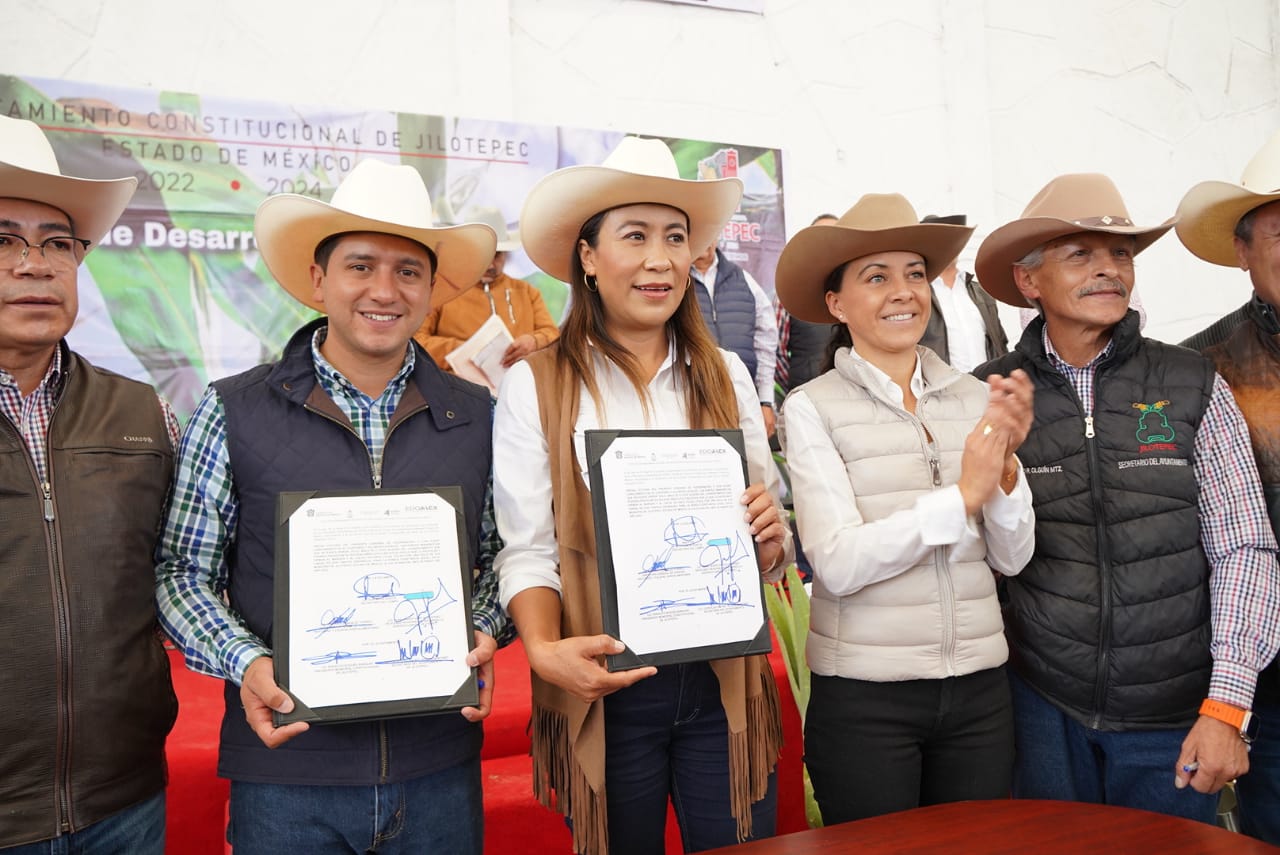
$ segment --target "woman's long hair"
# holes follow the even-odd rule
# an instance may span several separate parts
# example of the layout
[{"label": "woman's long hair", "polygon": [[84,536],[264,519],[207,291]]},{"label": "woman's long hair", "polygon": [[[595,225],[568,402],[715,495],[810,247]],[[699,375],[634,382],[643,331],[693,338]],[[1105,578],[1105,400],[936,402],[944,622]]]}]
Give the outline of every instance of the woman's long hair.
[{"label": "woman's long hair", "polygon": [[[844,323],[833,323],[832,328],[832,335],[824,355],[819,374],[825,373],[834,367],[835,354],[842,347],[854,347],[849,329]],[[839,293],[842,286],[843,275],[850,262],[846,261],[829,273],[825,279],[823,285],[824,294],[828,292]]]},{"label": "woman's long hair", "polygon": [[[737,401],[730,375],[716,344],[702,317],[693,287],[689,284],[675,313],[666,323],[666,331],[675,348],[673,369],[677,388],[683,390],[690,427],[699,429],[733,427],[738,423]],[[592,345],[620,368],[634,386],[647,418],[651,412],[651,403],[641,367],[634,355],[610,336],[606,330],[604,305],[597,290],[587,289],[585,275],[575,240],[571,261],[571,306],[562,323],[558,354],[562,369],[567,367],[575,380],[585,384],[593,400],[602,425],[605,420],[591,353]],[[595,249],[598,243],[600,228],[608,209],[589,218],[580,229],[579,238]]]}]

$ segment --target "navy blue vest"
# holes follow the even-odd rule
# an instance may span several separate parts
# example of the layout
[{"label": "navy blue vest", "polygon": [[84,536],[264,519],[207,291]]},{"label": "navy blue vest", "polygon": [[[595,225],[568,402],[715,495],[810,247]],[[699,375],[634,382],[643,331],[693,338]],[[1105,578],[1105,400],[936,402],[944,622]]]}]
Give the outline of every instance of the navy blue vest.
[{"label": "navy blue vest", "polygon": [[[279,492],[305,490],[360,490],[374,487],[367,447],[317,382],[310,348],[313,332],[326,322],[323,318],[302,328],[289,340],[281,361],[215,382],[225,411],[229,457],[240,510],[233,551],[228,554],[230,604],[249,629],[271,646],[272,636],[276,502]],[[404,781],[450,767],[478,755],[482,737],[480,725],[468,723],[458,712],[371,722],[317,725],[275,750],[267,749],[246,724],[237,686],[227,681],[218,773],[233,780],[291,784],[364,785]],[[388,429],[382,464],[383,489],[460,485],[464,494],[468,545],[474,557],[491,463],[491,418],[488,392],[441,371],[416,343],[415,369]]]},{"label": "navy blue vest", "polygon": [[1193,351],[1140,337],[1137,312],[1131,311],[1113,332],[1114,352],[1096,368],[1092,437],[1088,437],[1081,403],[1067,380],[1050,364],[1042,346],[1043,320],[1032,321],[1014,352],[976,369],[978,377],[1024,368],[1035,383],[1034,424],[1019,452],[1034,498],[1036,537],[1034,557],[1020,575],[1007,579],[1009,602],[1005,617],[1013,668],[1042,694],[1075,720],[1102,730],[1160,729],[1191,724],[1208,688],[1210,672],[1209,564],[1200,541],[1199,492],[1193,465],[1195,435],[1210,399],[1215,376],[1211,362]]},{"label": "navy blue vest", "polygon": [[738,355],[745,365],[754,383],[756,377],[757,363],[754,344],[756,302],[741,268],[726,258],[717,250],[717,274],[714,286],[714,301],[701,281],[693,280],[699,305],[703,318],[720,347]]}]

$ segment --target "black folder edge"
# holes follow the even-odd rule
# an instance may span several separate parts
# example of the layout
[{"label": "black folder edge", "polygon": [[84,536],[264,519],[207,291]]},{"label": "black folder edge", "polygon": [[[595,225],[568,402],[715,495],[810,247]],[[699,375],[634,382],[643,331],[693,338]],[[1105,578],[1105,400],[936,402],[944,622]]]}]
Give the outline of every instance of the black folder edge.
[{"label": "black folder edge", "polygon": [[[373,495],[371,490],[353,491],[309,491],[283,492],[278,495],[273,596],[274,677],[277,683],[294,701],[294,710],[287,714],[273,711],[273,722],[275,726],[301,721],[321,724],[396,718],[447,712],[478,704],[478,668],[471,668],[471,674],[452,695],[311,708],[289,689],[289,579],[288,566],[289,544],[289,521],[297,510],[311,498]],[[462,600],[467,628],[473,627],[472,598],[473,583],[469,544],[466,537],[465,514],[461,488],[455,486],[378,490],[377,494],[401,494],[434,493],[454,507],[458,535]],[[468,636],[468,653],[475,647],[474,632]]]},{"label": "black folder edge", "polygon": [[[712,430],[585,430],[584,436],[590,483],[596,546],[596,557],[602,607],[602,624],[605,633],[626,643],[620,636],[616,575],[609,532],[601,458],[617,438],[630,436],[665,437],[719,436],[727,442],[740,457],[745,483],[750,484],[743,435],[741,429],[716,429]],[[621,653],[606,656],[606,665],[610,672],[630,670],[643,667],[672,665],[771,653],[772,647],[769,620],[764,596],[762,576],[757,572],[756,577],[760,590],[762,622],[757,634],[750,640],[639,654],[628,648]],[[753,538],[751,544],[758,563],[758,546]]]}]

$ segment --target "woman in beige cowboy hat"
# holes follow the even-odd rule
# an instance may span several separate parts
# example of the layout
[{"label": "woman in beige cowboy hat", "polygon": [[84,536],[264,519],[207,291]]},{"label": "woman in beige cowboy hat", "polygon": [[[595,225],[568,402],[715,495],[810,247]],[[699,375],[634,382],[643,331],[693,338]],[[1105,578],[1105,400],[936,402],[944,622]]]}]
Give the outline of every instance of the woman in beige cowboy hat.
[{"label": "woman in beige cowboy hat", "polygon": [[1031,498],[1014,453],[1031,424],[1031,387],[1026,377],[995,378],[990,387],[954,369],[918,342],[927,328],[931,280],[959,254],[972,230],[959,225],[921,224],[905,197],[867,194],[834,224],[805,228],[787,244],[779,260],[776,283],[779,300],[795,318],[839,324],[829,371],[793,391],[784,403],[781,434],[791,475],[798,530],[814,569],[811,620],[806,651],[812,678],[805,737],[806,762],[825,823],[842,822],[935,803],[1008,796],[1013,758],[1012,708],[1004,669],[1007,653],[993,573],[1017,574],[1033,552]]},{"label": "woman in beige cowboy hat", "polygon": [[577,852],[660,853],[668,801],[673,800],[687,852],[773,834],[775,809],[774,768],[781,737],[778,698],[771,669],[763,656],[608,673],[597,660],[624,647],[603,633],[591,505],[585,479],[584,430],[599,428],[742,428],[752,483],[742,498],[756,538],[762,571],[773,571],[786,561],[790,540],[773,499],[777,486],[753,381],[738,358],[718,349],[702,319],[688,279],[693,247],[709,246],[740,202],[740,180],[680,180],[674,158],[662,141],[626,138],[602,165],[559,169],[532,188],[521,216],[524,250],[544,271],[570,284],[572,302],[558,342],[512,367],[501,386],[495,420],[495,504],[505,548],[497,560],[501,598],[521,633],[533,674],[532,744],[535,794],[570,818]]}]

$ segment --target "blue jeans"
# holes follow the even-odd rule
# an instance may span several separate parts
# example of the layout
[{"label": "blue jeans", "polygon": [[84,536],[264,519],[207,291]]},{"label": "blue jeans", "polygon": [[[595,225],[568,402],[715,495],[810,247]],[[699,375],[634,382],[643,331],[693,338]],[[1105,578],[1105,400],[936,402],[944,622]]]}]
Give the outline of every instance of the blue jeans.
[{"label": "blue jeans", "polygon": [[403,853],[482,853],[483,817],[479,757],[456,766],[401,783],[364,786],[291,785],[232,781],[227,838],[237,855],[275,855],[279,853],[347,853],[399,855]]},{"label": "blue jeans", "polygon": [[[720,697],[718,680],[707,663],[660,667],[657,674],[604,698],[606,746],[606,784],[610,855],[663,853],[668,798],[673,805],[686,853],[735,844],[737,831],[730,804],[728,725]],[[771,775],[766,797],[752,805],[753,839],[772,837],[776,826],[776,772]]]},{"label": "blue jeans", "polygon": [[0,850],[5,855],[165,855],[165,794],[161,792],[155,796],[78,831],[38,843],[26,844]]},{"label": "blue jeans", "polygon": [[1198,793],[1189,786],[1180,790],[1174,787],[1175,765],[1188,729],[1128,731],[1111,732],[1091,729],[1064,714],[1016,675],[1010,672],[1014,712],[1016,755],[1012,790],[1016,798],[1078,801],[1141,809],[1215,824],[1218,796]]},{"label": "blue jeans", "polygon": [[1250,768],[1247,774],[1239,778],[1236,788],[1241,818],[1241,830],[1247,834],[1275,845],[1280,845],[1280,703],[1255,702],[1255,711],[1261,722],[1259,735],[1251,749],[1249,758]]}]

